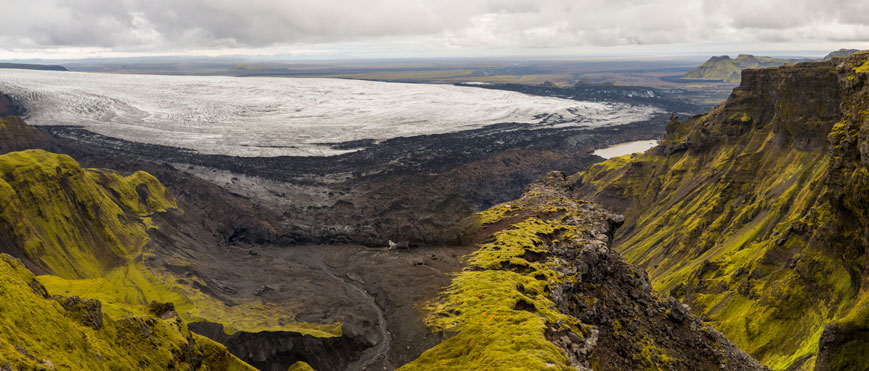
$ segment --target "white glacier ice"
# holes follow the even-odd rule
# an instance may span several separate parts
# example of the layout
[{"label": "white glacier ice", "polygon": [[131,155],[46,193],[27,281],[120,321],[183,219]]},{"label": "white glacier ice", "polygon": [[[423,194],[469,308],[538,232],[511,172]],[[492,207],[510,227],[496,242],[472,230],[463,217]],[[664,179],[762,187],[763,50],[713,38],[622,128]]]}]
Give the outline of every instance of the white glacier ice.
[{"label": "white glacier ice", "polygon": [[479,128],[490,124],[508,122],[526,123],[531,127],[619,125],[647,119],[660,110],[651,106],[590,102],[527,95],[514,92],[447,85],[391,83],[340,79],[202,76],[176,76],[92,73],[0,69],[0,90],[12,96],[27,109],[26,119],[32,125],[76,125],[103,135],[133,141],[185,148],[208,154],[223,154],[239,156],[330,155],[346,152],[322,144],[364,139],[384,140],[394,137],[444,133]]}]

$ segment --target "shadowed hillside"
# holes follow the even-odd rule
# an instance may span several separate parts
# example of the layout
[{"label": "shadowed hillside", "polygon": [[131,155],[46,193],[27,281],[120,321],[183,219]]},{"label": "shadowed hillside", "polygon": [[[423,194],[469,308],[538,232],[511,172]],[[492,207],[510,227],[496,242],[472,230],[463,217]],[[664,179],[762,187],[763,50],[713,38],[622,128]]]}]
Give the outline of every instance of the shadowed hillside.
[{"label": "shadowed hillside", "polygon": [[594,199],[625,212],[626,223],[616,236],[616,247],[630,261],[648,270],[655,288],[670,293],[690,305],[693,313],[709,321],[745,350],[773,369],[862,369],[869,346],[865,333],[869,328],[867,259],[869,174],[866,148],[869,113],[869,53],[864,52],[845,58],[759,70],[743,70],[741,84],[725,103],[704,115],[669,123],[665,140],[659,146],[641,155],[610,159],[579,174],[579,197]]}]

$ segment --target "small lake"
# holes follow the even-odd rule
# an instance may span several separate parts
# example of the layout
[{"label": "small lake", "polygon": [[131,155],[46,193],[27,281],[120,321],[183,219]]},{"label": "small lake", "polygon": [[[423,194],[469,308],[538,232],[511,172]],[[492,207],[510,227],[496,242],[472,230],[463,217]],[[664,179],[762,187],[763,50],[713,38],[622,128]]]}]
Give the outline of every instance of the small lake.
[{"label": "small lake", "polygon": [[645,140],[643,141],[636,141],[617,144],[609,147],[597,150],[593,152],[596,155],[607,159],[633,153],[643,152],[657,145],[660,141],[656,140]]}]

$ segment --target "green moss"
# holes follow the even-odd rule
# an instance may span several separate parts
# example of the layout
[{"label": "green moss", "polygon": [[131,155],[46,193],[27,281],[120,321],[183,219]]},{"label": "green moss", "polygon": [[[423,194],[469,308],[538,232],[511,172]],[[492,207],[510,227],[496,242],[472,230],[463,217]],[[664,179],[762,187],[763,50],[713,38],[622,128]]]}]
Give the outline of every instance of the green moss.
[{"label": "green moss", "polygon": [[[142,306],[152,301],[174,303],[181,317],[190,320],[206,320],[223,324],[227,332],[291,331],[318,337],[335,337],[341,335],[341,323],[315,324],[295,320],[297,309],[290,306],[279,307],[258,300],[227,305],[195,288],[193,284],[196,278],[178,277],[144,265],[144,246],[149,241],[148,230],[156,227],[150,218],[178,206],[162,184],[150,174],[140,171],[126,177],[105,169],[84,169],[70,157],[37,150],[29,150],[0,155],[0,237],[21,249],[12,252],[33,262],[36,268],[52,275],[41,275],[38,280],[53,292],[101,300],[106,311],[117,318],[144,315]],[[196,284],[205,286],[201,280]]]},{"label": "green moss", "polygon": [[610,158],[605,161],[592,165],[591,169],[592,167],[596,170],[611,171],[619,169],[628,164],[635,155],[631,154],[624,155]]},{"label": "green moss", "polygon": [[633,160],[637,156],[632,154],[614,157],[602,162],[591,165],[583,172],[577,175],[584,181],[589,182],[594,184],[598,184],[602,181],[602,177],[608,174],[613,174],[618,170],[623,168]]},{"label": "green moss", "polygon": [[183,322],[176,317],[162,319],[147,315],[117,319],[110,316],[102,316],[98,310],[90,314],[100,316],[101,326],[94,326],[89,322],[83,322],[77,312],[64,308],[61,301],[43,297],[33,289],[34,276],[19,261],[5,254],[0,254],[0,292],[3,296],[0,306],[0,365],[8,362],[15,369],[48,369],[50,364],[59,369],[94,370],[123,370],[136,369],[159,370],[171,368],[192,368],[201,362],[200,369],[225,370],[255,370],[230,354],[220,345],[191,333]]},{"label": "green moss", "polygon": [[152,176],[142,171],[123,178],[114,172],[82,169],[71,157],[38,150],[9,153],[0,157],[0,191],[6,207],[0,212],[0,230],[6,229],[8,237],[23,249],[21,253],[44,270],[66,278],[99,277],[113,268],[124,264],[139,253],[148,240],[146,219],[155,213],[176,207],[175,202],[168,197],[164,187]]},{"label": "green moss", "polygon": [[305,362],[301,361],[298,361],[289,367],[288,371],[315,371],[310,365]]},{"label": "green moss", "polygon": [[644,370],[667,370],[671,369],[671,365],[676,359],[671,356],[664,350],[656,346],[652,340],[647,336],[641,340],[641,351],[639,355],[639,360]]},{"label": "green moss", "polygon": [[825,365],[826,369],[837,370],[858,370],[866,364],[865,354],[869,354],[869,338],[863,335],[869,331],[869,291],[864,289],[860,294],[857,302],[849,313],[831,324],[839,329],[839,339],[840,345],[832,350],[828,356]]},{"label": "green moss", "polygon": [[[535,216],[529,216],[492,235],[492,241],[481,245],[468,261],[468,267],[454,279],[441,298],[430,306],[426,323],[431,327],[451,335],[401,370],[459,370],[482,369],[515,370],[572,370],[566,354],[545,337],[548,328],[563,328],[583,337],[588,331],[576,318],[558,312],[548,295],[550,286],[572,278],[562,276],[550,268],[544,260],[530,258],[545,256],[548,241],[566,240],[580,232],[560,222],[561,218],[571,217],[557,201],[543,204],[533,210],[524,209]],[[536,194],[532,192],[525,197],[534,198]]]},{"label": "green moss", "polygon": [[516,205],[509,203],[505,203],[503,204],[497,205],[479,213],[478,214],[481,224],[493,224],[498,222],[504,219],[511,213],[518,211],[520,208]]},{"label": "green moss", "polygon": [[[689,304],[695,313],[705,318],[741,348],[774,369],[786,369],[806,360],[803,366],[813,362],[824,325],[851,312],[859,295],[852,285],[854,271],[863,269],[830,246],[826,234],[838,218],[826,195],[829,191],[825,185],[835,157],[819,151],[804,151],[775,142],[779,139],[767,128],[756,128],[734,139],[724,136],[700,150],[681,151],[667,156],[652,153],[636,156],[627,166],[633,170],[594,171],[593,167],[581,174],[586,193],[624,197],[631,204],[625,213],[627,221],[617,234],[617,249],[631,262],[647,269],[656,289],[673,294]],[[674,127],[665,142],[699,142],[703,132],[721,130],[702,117],[684,124],[687,129],[678,132]],[[857,130],[843,121],[833,126],[828,138],[832,144],[856,140]],[[855,184],[862,183],[863,173],[853,172],[843,177]],[[838,230],[836,239],[857,238],[857,233]],[[726,114],[728,122],[749,116],[738,112]]]},{"label": "green moss", "polygon": [[830,356],[829,366],[831,370],[858,370],[865,369],[866,364],[865,355],[869,353],[869,338],[864,336],[860,337],[856,337],[836,349]]},{"label": "green moss", "polygon": [[863,64],[858,67],[854,68],[854,71],[858,73],[865,73],[869,72],[869,60],[865,60]]},{"label": "green moss", "polygon": [[281,332],[293,332],[318,337],[338,337],[342,335],[342,323],[315,324],[296,320],[298,309],[291,306],[279,306],[258,300],[239,301],[230,306],[195,288],[190,281],[178,282],[179,278],[165,273],[160,273],[147,268],[142,263],[135,263],[113,270],[104,277],[91,279],[69,280],[45,274],[36,278],[50,291],[65,295],[72,295],[93,298],[101,300],[107,313],[120,317],[146,314],[144,305],[153,301],[174,303],[180,316],[188,321],[209,321],[223,324],[226,332],[230,334],[240,331],[256,333],[264,331]]},{"label": "green moss", "polygon": [[546,299],[524,297],[516,290],[516,286],[535,284],[534,279],[514,272],[502,271],[463,272],[454,282],[448,293],[449,299],[438,307],[431,322],[437,327],[457,334],[426,352],[419,358],[401,369],[406,370],[426,370],[434,368],[446,370],[493,369],[516,370],[534,370],[569,369],[569,361],[564,353],[544,337],[547,320],[537,313],[514,309],[517,302],[524,301],[536,304]]}]

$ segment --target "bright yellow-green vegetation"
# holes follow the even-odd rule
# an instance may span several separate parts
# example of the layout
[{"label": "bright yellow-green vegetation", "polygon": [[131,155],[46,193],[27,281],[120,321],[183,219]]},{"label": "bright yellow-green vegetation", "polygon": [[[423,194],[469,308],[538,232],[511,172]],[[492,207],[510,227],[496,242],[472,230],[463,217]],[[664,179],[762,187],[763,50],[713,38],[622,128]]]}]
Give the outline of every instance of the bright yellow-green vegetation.
[{"label": "bright yellow-green vegetation", "polygon": [[538,258],[548,251],[546,245],[547,241],[572,238],[576,227],[570,227],[561,221],[569,216],[556,202],[531,209],[526,205],[498,205],[483,213],[483,219],[497,221],[508,211],[522,212],[525,218],[493,234],[491,242],[484,243],[469,259],[467,268],[456,277],[440,299],[431,306],[427,324],[434,328],[453,335],[424,353],[416,360],[400,369],[410,370],[572,370],[566,354],[545,338],[546,328],[560,325],[580,336],[584,336],[588,330],[575,318],[558,312],[548,295],[547,286],[572,279],[561,275],[552,269],[551,262]]},{"label": "bright yellow-green vegetation", "polygon": [[277,306],[259,301],[238,302],[231,307],[194,287],[207,285],[195,277],[177,277],[143,263],[150,253],[144,250],[154,215],[178,207],[161,182],[149,174],[139,171],[125,178],[112,171],[97,169],[84,169],[71,157],[38,150],[30,150],[0,155],[0,235],[15,253],[29,261],[40,272],[39,281],[53,293],[99,299],[107,313],[119,318],[144,314],[142,305],[153,301],[174,303],[181,317],[190,321],[206,320],[223,324],[227,332],[289,331],[320,337],[341,336],[341,323],[315,324],[295,321],[298,308]]},{"label": "bright yellow-green vegetation", "polygon": [[[627,165],[635,158],[636,154],[630,154],[611,158],[605,161],[594,164],[590,166],[586,171],[589,173],[602,174],[615,171]],[[592,180],[591,178],[587,178],[592,182],[599,182],[599,180]]]},{"label": "bright yellow-green vegetation", "polygon": [[668,355],[667,352],[655,346],[654,341],[647,336],[642,339],[640,343],[641,347],[640,357],[642,366],[644,369],[655,370],[665,370],[670,369],[671,365],[676,359]]},{"label": "bright yellow-green vegetation", "polygon": [[62,305],[65,297],[46,298],[31,272],[10,255],[0,254],[0,323],[0,366],[8,362],[13,369],[104,370],[128,370],[137,369],[154,370],[199,368],[205,370],[255,370],[230,354],[223,346],[190,332],[182,321],[176,317],[163,319],[148,315],[133,316],[120,319],[102,316],[98,326],[80,319],[100,312],[81,306],[66,308]]},{"label": "bright yellow-green vegetation", "polygon": [[82,296],[101,300],[107,313],[117,316],[140,315],[146,309],[142,305],[153,301],[174,303],[180,316],[188,322],[205,321],[215,322],[223,324],[225,333],[231,334],[240,331],[251,332],[274,331],[293,332],[318,337],[337,337],[342,335],[342,323],[319,324],[296,321],[298,309],[291,306],[279,306],[258,300],[248,301],[240,301],[230,306],[195,288],[192,282],[204,283],[194,278],[181,278],[153,269],[148,269],[141,263],[133,263],[110,272],[104,277],[91,279],[69,280],[50,275],[44,275],[36,277],[49,291],[60,294]]},{"label": "bright yellow-green vegetation", "polygon": [[855,68],[855,72],[860,73],[865,73],[869,72],[869,60],[867,60],[860,66]]},{"label": "bright yellow-green vegetation", "polygon": [[289,371],[315,371],[310,365],[305,362],[299,361],[290,366],[288,370]]},{"label": "bright yellow-green vegetation", "polygon": [[[825,155],[786,148],[770,150],[772,137],[759,133],[753,136],[764,140],[735,145],[727,145],[702,154],[686,153],[676,156],[643,155],[633,165],[655,170],[637,177],[588,172],[584,176],[626,196],[647,200],[646,208],[634,210],[627,215],[642,227],[622,236],[617,247],[627,260],[647,268],[656,290],[668,292],[690,304],[695,312],[702,314],[738,346],[774,369],[785,369],[801,358],[817,353],[817,341],[825,323],[836,317],[837,313],[853,306],[853,301],[828,302],[823,298],[855,298],[845,266],[836,264],[836,260],[823,254],[791,255],[809,236],[791,235],[790,228],[813,227],[830,218],[816,202],[824,187],[821,181],[830,160]],[[790,264],[814,268],[816,279],[803,277],[790,268]]]},{"label": "bright yellow-green vegetation", "polygon": [[493,224],[498,222],[502,220],[507,217],[510,213],[519,210],[518,206],[508,203],[497,205],[477,214],[482,224]]},{"label": "bright yellow-green vegetation", "polygon": [[[692,306],[692,310],[724,333],[733,343],[773,369],[812,369],[818,349],[818,343],[825,325],[832,322],[868,330],[865,256],[860,247],[864,242],[860,226],[865,224],[864,196],[869,190],[869,172],[855,160],[853,167],[842,166],[846,156],[860,155],[854,147],[860,127],[869,117],[865,109],[848,110],[839,124],[826,126],[829,138],[811,145],[797,145],[802,131],[816,131],[824,127],[805,113],[803,103],[779,100],[775,105],[777,122],[762,124],[752,120],[758,110],[752,106],[722,106],[704,116],[670,126],[661,153],[640,154],[625,166],[619,160],[594,166],[581,174],[587,197],[627,200],[626,223],[617,235],[616,247],[628,261],[646,268],[656,290],[669,293]],[[853,343],[849,349],[867,349],[867,343]],[[734,104],[750,100],[735,93]],[[780,96],[796,93],[781,87]]]},{"label": "bright yellow-green vegetation", "polygon": [[44,271],[68,278],[84,278],[99,277],[113,268],[125,264],[139,253],[148,240],[147,231],[151,215],[175,207],[175,202],[167,197],[165,189],[152,175],[140,171],[125,178],[111,171],[82,169],[71,157],[37,150],[10,153],[0,156],[0,197],[3,207],[0,217],[0,228],[5,229],[18,246],[23,248],[22,254]]}]

